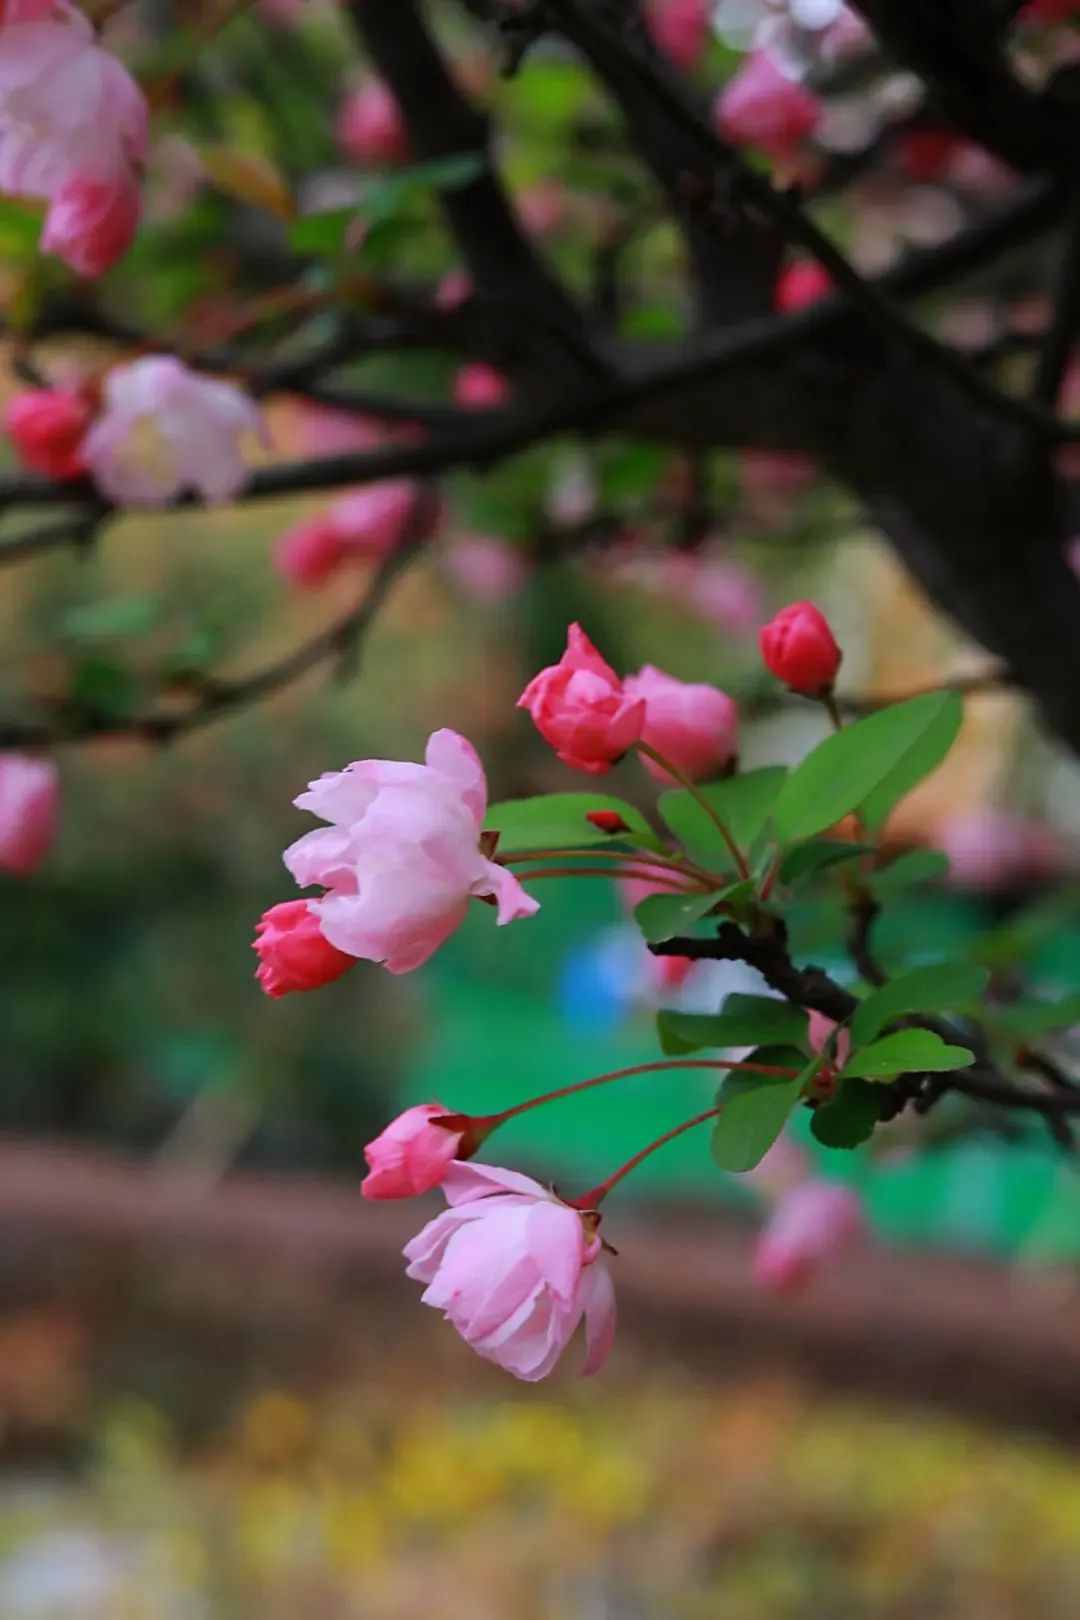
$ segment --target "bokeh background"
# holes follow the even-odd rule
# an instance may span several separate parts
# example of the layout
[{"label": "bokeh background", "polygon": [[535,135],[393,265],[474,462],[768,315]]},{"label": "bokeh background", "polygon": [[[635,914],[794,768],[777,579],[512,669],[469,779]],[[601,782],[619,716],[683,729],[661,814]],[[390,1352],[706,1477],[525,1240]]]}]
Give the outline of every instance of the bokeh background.
[{"label": "bokeh background", "polygon": [[[653,1160],[609,1217],[631,1278],[626,1329],[608,1377],[580,1387],[567,1369],[542,1390],[519,1390],[460,1346],[397,1273],[404,1229],[358,1199],[363,1143],[410,1100],[479,1110],[654,1054],[652,1016],[663,992],[607,884],[548,885],[539,918],[504,935],[478,914],[423,972],[400,980],[365,966],[313,996],[267,1002],[253,980],[252,927],[263,909],[293,893],[280,850],[306,827],[290,802],[317,773],[368,756],[419,757],[429,731],[451,725],[477,743],[497,799],[574,785],[513,705],[526,678],[561,654],[567,623],[578,618],[619,670],[651,662],[739,697],[745,763],[793,760],[822,732],[815,710],[780,701],[757,661],[756,630],[785,601],[809,595],[828,613],[845,651],[843,689],[867,700],[981,672],[985,663],[921,601],[845,499],[808,467],[773,457],[718,455],[692,469],[657,446],[564,444],[450,482],[439,538],[394,593],[355,661],[167,747],[111,740],[63,753],[63,831],[51,860],[30,880],[0,879],[0,1615],[5,1620],[502,1620],[1020,1620],[1071,1620],[1080,1606],[1080,1469],[1075,1456],[1080,1177],[1042,1130],[943,1110],[917,1128],[899,1121],[870,1155],[833,1155],[823,1172],[857,1184],[874,1226],[869,1252],[795,1301],[756,1301],[749,1264],[760,1197],[719,1174],[694,1136]],[[87,555],[47,557],[5,575],[0,608],[0,698],[6,710],[75,698],[118,713],[285,650],[349,604],[362,576],[297,595],[272,570],[273,542],[312,502],[125,518]],[[951,878],[895,898],[879,927],[882,960],[954,951],[1008,971],[1019,960],[1047,997],[1080,991],[1080,781],[1013,696],[975,694],[958,748],[891,826],[896,849],[942,844],[952,856]],[[583,278],[600,196],[641,217],[628,330],[659,335],[680,327],[675,240],[627,168],[573,63],[539,59],[510,90],[489,88],[509,120],[504,163],[565,273]],[[219,44],[227,75],[185,110],[202,135],[305,173],[315,204],[357,194],[311,98],[339,58],[335,21],[319,13],[287,37],[245,20]],[[221,194],[190,189],[189,152],[173,143],[153,171],[157,218],[124,271],[155,322],[191,318],[220,273]],[[672,1122],[670,1095],[645,1080],[520,1121],[499,1142],[511,1162],[566,1185],[590,1182]],[[407,240],[413,272],[441,276],[447,247],[422,201],[372,246],[376,268]],[[277,401],[267,410],[276,455],[304,454],[343,428],[312,409]],[[851,976],[829,907],[811,898],[795,920],[795,948]],[[887,258],[904,199],[895,187],[835,225]],[[445,361],[368,364],[360,382],[403,392],[446,390]],[[688,478],[701,479],[707,522],[673,525],[655,510],[658,489],[678,504]],[[707,970],[677,993],[705,1007],[742,984]],[[17,210],[0,224],[14,278],[26,244]],[[648,807],[655,789],[627,765],[611,787]],[[976,295],[956,319],[1003,320]]]}]

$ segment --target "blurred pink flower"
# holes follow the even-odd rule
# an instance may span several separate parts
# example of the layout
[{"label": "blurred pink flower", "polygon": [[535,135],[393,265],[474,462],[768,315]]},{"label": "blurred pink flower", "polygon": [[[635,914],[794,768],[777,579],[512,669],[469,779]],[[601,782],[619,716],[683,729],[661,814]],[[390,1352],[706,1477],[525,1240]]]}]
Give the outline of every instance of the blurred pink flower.
[{"label": "blurred pink flower", "polygon": [[75,174],[54,193],[47,215],[40,243],[42,251],[55,254],[80,276],[95,278],[106,273],[127,251],[135,237],[139,221],[141,202],[139,186],[133,174],[125,172],[116,177],[102,180],[91,174]]},{"label": "blurred pink flower", "polygon": [[529,232],[541,236],[553,235],[564,227],[567,216],[567,195],[565,187],[556,180],[543,180],[523,189],[517,196],[517,208],[522,223]]},{"label": "blurred pink flower", "polygon": [[812,259],[800,259],[792,262],[784,268],[777,280],[775,291],[775,302],[777,310],[782,313],[792,313],[820,301],[834,290],[833,278],[821,263]]},{"label": "blurred pink flower", "polygon": [[1059,838],[1049,826],[988,806],[950,816],[938,829],[937,842],[948,858],[950,882],[961,888],[990,889],[1048,879],[1062,868],[1064,853]]},{"label": "blurred pink flower", "polygon": [[720,134],[731,143],[755,145],[778,162],[787,162],[799,154],[803,142],[818,126],[823,112],[820,100],[783,72],[767,53],[757,52],[745,61],[720,94],[714,105],[713,117]]},{"label": "blurred pink flower", "polygon": [[529,576],[529,565],[521,549],[497,537],[477,536],[459,536],[451,541],[445,552],[446,565],[456,583],[465,595],[478,602],[490,603],[508,599],[520,593]]},{"label": "blurred pink flower", "polygon": [[313,990],[337,979],[355,964],[355,958],[338,950],[326,940],[308,901],[300,899],[276,904],[265,912],[256,927],[256,937],[253,945],[260,962],[255,977],[266,994],[275,998],[290,993]]},{"label": "blurred pink flower", "polygon": [[326,515],[305,519],[287,530],[276,543],[273,555],[274,567],[279,575],[296,589],[316,589],[328,581],[340,568],[347,559],[347,553],[339,530]]},{"label": "blurred pink flower", "polygon": [[536,913],[538,904],[507,869],[484,856],[479,843],[487,801],[487,785],[482,765],[470,742],[451,730],[440,730],[429,739],[425,764],[369,759],[320,777],[294,802],[330,824],[306,835],[285,850],[284,862],[300,886],[322,885],[327,894],[310,904],[328,940],[349,955],[383,963],[393,973],[408,972],[424,963],[464,920],[470,896],[493,901],[501,925]]},{"label": "blurred pink flower", "polygon": [[47,476],[63,480],[79,477],[86,469],[81,445],[90,420],[90,407],[80,394],[60,389],[35,388],[21,391],[8,400],[3,412],[3,422],[24,466]]},{"label": "blurred pink flower", "polygon": [[465,408],[480,410],[497,408],[507,403],[511,396],[510,384],[502,373],[486,362],[477,361],[468,363],[459,368],[455,377],[452,391],[455,402]]},{"label": "blurred pink flower", "polygon": [[59,773],[51,761],[14,753],[2,753],[0,757],[0,871],[21,876],[29,874],[42,862],[52,845],[57,831],[60,803]]},{"label": "blurred pink flower", "polygon": [[601,656],[577,623],[569,627],[567,648],[558,664],[544,669],[529,682],[516,705],[528,711],[541,734],[565,764],[592,774],[605,772],[639,740],[645,720],[645,701],[628,697],[618,676]]},{"label": "blurred pink flower", "polygon": [[[732,759],[737,744],[738,712],[735,702],[725,693],[708,684],[684,682],[648,664],[635,675],[625,677],[622,688],[627,699],[644,701],[645,711],[641,740],[661,753],[686,775],[698,779],[719,773]],[[671,782],[670,774],[646,756],[642,759],[647,770],[660,781]]]},{"label": "blurred pink flower", "polygon": [[[339,498],[330,509],[329,521],[339,534],[347,557],[365,560],[381,560],[395,550],[405,537],[414,516],[419,517],[420,488],[414,481],[407,479],[389,479],[375,482]],[[433,506],[430,520],[425,520],[425,537],[430,531],[437,515]]]},{"label": "blurred pink flower", "polygon": [[429,1191],[441,1183],[450,1164],[456,1159],[463,1140],[463,1132],[434,1123],[449,1112],[440,1105],[419,1105],[408,1109],[390,1123],[383,1132],[365,1147],[364,1152],[370,1169],[360,1186],[362,1194],[369,1199],[384,1200],[412,1197]]},{"label": "blurred pink flower", "polygon": [[592,1223],[527,1176],[487,1165],[454,1163],[447,1170],[442,1186],[450,1208],[431,1222],[405,1248],[408,1276],[427,1285],[422,1302],[440,1310],[477,1353],[525,1381],[536,1381],[550,1374],[584,1318],[586,1341],[585,1374],[597,1372],[609,1357],[616,1321],[614,1290]]},{"label": "blurred pink flower", "polygon": [[772,1291],[785,1291],[805,1283],[819,1267],[838,1258],[865,1235],[865,1220],[861,1200],[852,1188],[812,1178],[785,1193],[773,1209],[759,1235],[754,1260],[754,1278],[759,1285]]},{"label": "blurred pink flower", "polygon": [[649,0],[646,9],[646,25],[655,45],[678,66],[685,70],[692,69],[706,52],[711,35],[710,0]]},{"label": "blurred pink flower", "polygon": [[388,85],[380,79],[371,78],[347,94],[339,109],[336,128],[338,141],[348,156],[363,164],[397,164],[409,156],[408,133],[397,102]]},{"label": "blurred pink flower", "polygon": [[459,308],[472,296],[473,288],[472,278],[467,271],[460,268],[454,268],[445,273],[438,285],[435,296],[435,304],[441,310],[451,312]]},{"label": "blurred pink flower", "polygon": [[86,436],[84,449],[88,466],[101,492],[119,505],[162,505],[191,489],[208,501],[225,499],[239,491],[248,476],[240,442],[246,434],[261,434],[261,420],[254,404],[237,385],[195,373],[173,356],[147,356],[112,369],[105,382],[103,411]]}]

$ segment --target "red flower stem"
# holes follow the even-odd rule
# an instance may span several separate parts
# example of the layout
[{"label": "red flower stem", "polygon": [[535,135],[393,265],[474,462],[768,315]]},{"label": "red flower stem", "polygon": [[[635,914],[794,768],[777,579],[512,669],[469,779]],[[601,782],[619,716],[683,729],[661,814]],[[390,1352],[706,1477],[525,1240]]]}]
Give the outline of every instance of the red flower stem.
[{"label": "red flower stem", "polygon": [[712,883],[699,882],[691,886],[671,880],[664,881],[657,869],[645,870],[635,867],[626,867],[620,870],[602,867],[573,866],[548,868],[529,871],[523,874],[526,881],[542,878],[563,878],[587,876],[608,878],[625,877],[645,880],[676,894],[689,894],[709,892],[713,887]]},{"label": "red flower stem", "polygon": [[777,1077],[795,1078],[799,1070],[749,1062],[696,1059],[677,1059],[639,1064],[587,1078],[522,1102],[496,1114],[473,1118],[472,1124],[483,1128],[485,1136],[505,1122],[543,1104],[559,1100],[603,1084],[647,1073],[676,1070],[732,1070]]},{"label": "red flower stem", "polygon": [[687,1120],[665,1133],[642,1149],[598,1186],[576,1199],[566,1200],[571,1206],[584,1212],[596,1210],[605,1197],[627,1176],[658,1149],[699,1125],[717,1117],[723,1112],[723,1105],[718,1105]]},{"label": "red flower stem", "polygon": [[698,877],[719,884],[716,874],[711,874],[687,859],[671,857],[660,853],[646,850],[620,851],[588,846],[582,848],[558,847],[517,852],[504,856],[496,855],[495,859],[506,867],[543,859],[578,857],[654,866],[663,872]]},{"label": "red flower stem", "polygon": [[676,780],[695,800],[719,831],[735,863],[740,878],[745,879],[749,877],[749,868],[728,827],[695,783],[674,764],[649,744],[639,741],[636,745],[639,752],[647,757]]}]

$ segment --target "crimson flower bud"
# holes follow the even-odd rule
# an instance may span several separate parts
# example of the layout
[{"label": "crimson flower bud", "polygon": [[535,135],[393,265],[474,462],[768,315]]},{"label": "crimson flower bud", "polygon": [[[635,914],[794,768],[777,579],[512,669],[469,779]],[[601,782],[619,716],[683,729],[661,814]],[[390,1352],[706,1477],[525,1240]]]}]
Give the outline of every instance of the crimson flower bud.
[{"label": "crimson flower bud", "polygon": [[786,684],[791,691],[813,697],[821,696],[831,689],[841,662],[842,654],[825,617],[815,605],[807,601],[798,601],[784,608],[760,631],[760,647],[764,663],[771,673]]},{"label": "crimson flower bud", "polygon": [[629,831],[628,825],[618,812],[614,811],[597,810],[585,813],[585,820],[601,831],[610,835]]},{"label": "crimson flower bud", "polygon": [[25,467],[63,481],[78,477],[86,470],[81,446],[90,421],[90,407],[79,394],[64,390],[43,388],[22,390],[8,402],[3,413],[3,423]]},{"label": "crimson flower bud", "polygon": [[318,917],[311,911],[308,900],[299,899],[277,904],[265,912],[256,927],[256,938],[252,945],[261,960],[255,976],[266,995],[277,997],[293,992],[313,990],[342,976],[356,961],[355,957],[336,948],[323,936]]}]

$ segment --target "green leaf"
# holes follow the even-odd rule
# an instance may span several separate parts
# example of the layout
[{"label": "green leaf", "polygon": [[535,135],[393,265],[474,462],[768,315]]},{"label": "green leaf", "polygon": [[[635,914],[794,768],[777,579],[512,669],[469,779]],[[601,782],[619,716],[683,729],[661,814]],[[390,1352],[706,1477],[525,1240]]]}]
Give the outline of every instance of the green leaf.
[{"label": "green leaf", "polygon": [[[518,853],[532,849],[561,848],[587,849],[601,845],[617,847],[627,842],[655,849],[661,848],[659,840],[640,811],[621,799],[601,794],[580,792],[552,794],[490,805],[485,818],[485,829],[500,832],[499,853]],[[615,812],[630,829],[628,833],[607,834],[586,821],[586,814],[596,811]]]},{"label": "green leaf", "polygon": [[[724,1110],[718,1117],[712,1133],[711,1150],[714,1159],[723,1169],[737,1173],[748,1171],[756,1167],[779,1136],[798,1101],[804,1087],[816,1071],[821,1061],[816,1057],[809,1065],[805,1065],[795,1077],[785,1078],[734,1072],[725,1077],[718,1094],[718,1102]],[[753,1054],[756,1060],[770,1061],[774,1055],[770,1048]]]},{"label": "green leaf", "polygon": [[59,628],[61,634],[79,640],[92,640],[101,641],[138,636],[146,633],[158,621],[161,611],[161,600],[155,596],[138,596],[84,604],[69,609],[61,618]]},{"label": "green leaf", "polygon": [[813,840],[798,845],[786,854],[780,866],[779,876],[782,883],[790,884],[834,865],[857,858],[862,855],[876,853],[876,846],[837,840]]},{"label": "green leaf", "polygon": [[[725,823],[738,847],[745,851],[767,820],[787,775],[785,767],[767,767],[762,769],[703,786],[699,791]],[[695,797],[682,789],[662,793],[658,806],[661,815],[672,833],[694,858],[718,864],[721,868],[732,865],[730,853],[720,831]]]},{"label": "green leaf", "polygon": [[294,223],[289,232],[289,246],[298,253],[334,258],[342,252],[347,234],[351,225],[363,217],[356,205],[303,216]]},{"label": "green leaf", "polygon": [[917,740],[898,761],[895,767],[860,804],[861,814],[866,826],[873,829],[881,827],[897,804],[920,782],[930,775],[943,762],[956,739],[963,721],[963,702],[957,693],[933,694],[941,706]]},{"label": "green leaf", "polygon": [[777,835],[784,841],[813,837],[868,802],[879,816],[886,802],[889,807],[944,757],[962,719],[962,705],[955,693],[931,693],[885,709],[843,728],[820,743],[787,778],[775,803],[774,818]]},{"label": "green leaf", "polygon": [[370,223],[382,222],[393,217],[419,197],[436,190],[442,191],[459,189],[478,179],[486,168],[486,158],[481,151],[450,155],[417,165],[380,180],[366,191],[363,200],[363,214]]},{"label": "green leaf", "polygon": [[948,860],[942,851],[928,849],[921,849],[905,852],[870,876],[867,884],[875,895],[887,895],[911,886],[936,881],[947,875],[949,868]]},{"label": "green leaf", "polygon": [[634,915],[643,936],[647,943],[660,943],[680,935],[713,908],[719,897],[716,893],[681,895],[672,893],[649,896],[636,906]]},{"label": "green leaf", "polygon": [[932,1031],[913,1029],[889,1034],[854,1054],[841,1070],[841,1078],[860,1077],[871,1079],[890,1079],[902,1073],[944,1072],[968,1066],[974,1062],[974,1055],[968,1049],[948,1044]]},{"label": "green leaf", "polygon": [[[658,1035],[662,1050],[669,1056],[704,1049],[724,1049],[757,1045],[763,1042],[801,1044],[806,1042],[808,1022],[807,1013],[792,1004],[775,998],[732,994],[728,996],[721,1011],[713,1016],[662,1010],[657,1017]],[[803,1061],[806,1054],[799,1052],[799,1062]]]},{"label": "green leaf", "polygon": [[1023,1039],[1032,1036],[1067,1029],[1080,1022],[1080,991],[1062,998],[1058,1003],[1028,1002],[1017,1002],[1007,1007],[993,1009],[993,1023],[1005,1033]]},{"label": "green leaf", "polygon": [[989,980],[988,970],[972,964],[954,963],[938,963],[914,968],[895,977],[869,994],[852,1017],[850,1026],[853,1040],[860,1047],[872,1041],[889,1021],[909,1013],[946,1011],[961,1008],[982,996]]},{"label": "green leaf", "polygon": [[835,1097],[815,1110],[811,1120],[811,1134],[823,1145],[830,1148],[851,1149],[860,1145],[871,1137],[879,1120],[878,1099],[879,1093],[874,1085],[862,1079],[852,1077],[842,1081]]}]

